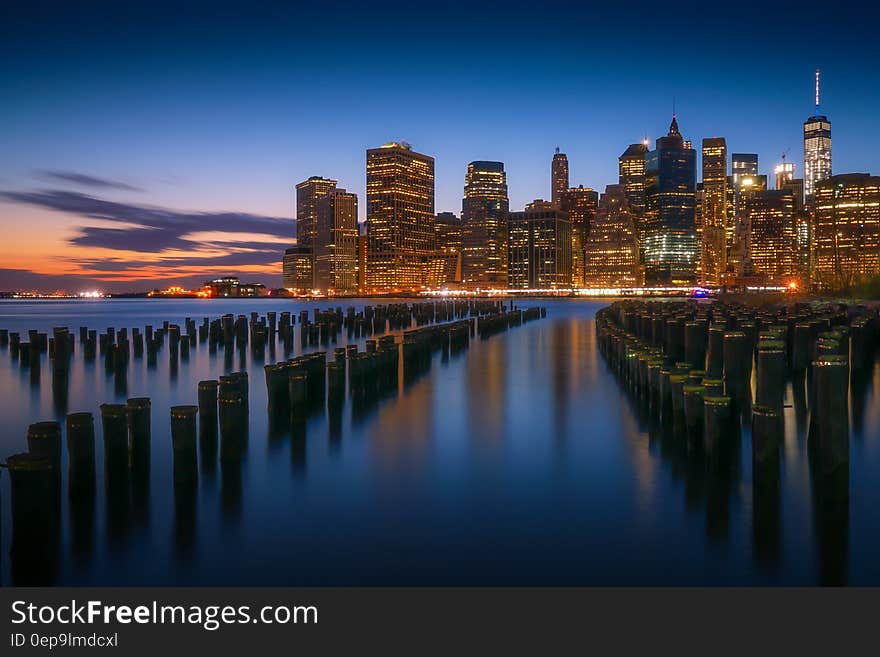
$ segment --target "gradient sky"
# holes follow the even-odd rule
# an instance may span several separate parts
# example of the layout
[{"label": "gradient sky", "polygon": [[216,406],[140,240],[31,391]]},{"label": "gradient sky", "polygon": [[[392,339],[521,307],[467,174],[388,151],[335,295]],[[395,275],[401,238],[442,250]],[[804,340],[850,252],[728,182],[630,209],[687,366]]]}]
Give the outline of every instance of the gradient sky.
[{"label": "gradient sky", "polygon": [[469,160],[490,159],[506,163],[512,209],[549,194],[549,164],[555,145],[569,155],[572,183],[602,189],[617,179],[617,157],[629,143],[666,133],[674,101],[682,132],[697,145],[704,136],[726,136],[730,152],[758,152],[761,172],[768,174],[786,149],[802,174],[802,122],[813,110],[813,69],[823,70],[823,110],[833,121],[833,170],[878,172],[877,108],[880,102],[875,16],[811,3],[566,3],[471,2],[355,3],[240,3],[30,2],[6,9],[0,29],[2,103],[0,107],[0,207],[4,239],[0,244],[0,288],[142,290],[174,283],[193,285],[211,275],[233,273],[272,285],[280,284],[280,253],[293,237],[294,185],[312,174],[331,177],[357,195],[364,218],[365,149],[397,138],[436,158],[436,210],[460,212],[464,171]]}]

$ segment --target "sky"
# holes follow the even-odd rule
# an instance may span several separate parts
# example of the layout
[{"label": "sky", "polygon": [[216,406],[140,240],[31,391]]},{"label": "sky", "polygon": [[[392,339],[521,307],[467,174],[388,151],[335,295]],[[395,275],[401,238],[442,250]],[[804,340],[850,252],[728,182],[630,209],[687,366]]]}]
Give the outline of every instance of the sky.
[{"label": "sky", "polygon": [[666,134],[674,106],[683,135],[697,146],[703,137],[726,136],[729,152],[758,152],[761,173],[770,173],[784,151],[802,175],[802,122],[813,112],[815,68],[822,69],[822,111],[832,120],[833,172],[879,172],[876,109],[880,103],[880,58],[870,10],[829,9],[827,3],[736,3],[440,2],[224,3],[31,2],[5,8],[0,27],[0,153],[0,289],[139,291],[179,284],[193,286],[214,275],[236,274],[245,279],[279,286],[281,253],[294,240],[295,184],[314,174],[332,178],[358,195],[361,219],[365,218],[365,149],[400,139],[436,159],[436,210],[459,212],[467,162],[500,159],[507,169],[511,210],[549,194],[551,156],[557,145],[569,156],[572,183],[600,189],[617,181],[617,158],[630,143]]}]

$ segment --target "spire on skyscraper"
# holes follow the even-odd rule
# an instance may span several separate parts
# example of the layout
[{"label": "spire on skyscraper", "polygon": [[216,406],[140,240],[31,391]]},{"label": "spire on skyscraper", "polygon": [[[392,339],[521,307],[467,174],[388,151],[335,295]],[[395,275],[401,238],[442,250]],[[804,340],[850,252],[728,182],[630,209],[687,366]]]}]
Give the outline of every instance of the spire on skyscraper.
[{"label": "spire on skyscraper", "polygon": [[676,114],[673,114],[672,119],[669,130],[668,136],[673,136],[680,137],[681,135],[678,125],[677,120]]}]

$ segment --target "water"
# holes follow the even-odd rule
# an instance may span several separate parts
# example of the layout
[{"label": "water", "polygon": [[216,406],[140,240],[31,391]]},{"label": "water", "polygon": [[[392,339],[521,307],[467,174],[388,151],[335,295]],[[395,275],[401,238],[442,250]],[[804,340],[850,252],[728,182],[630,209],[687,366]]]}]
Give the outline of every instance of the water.
[{"label": "water", "polygon": [[[166,343],[153,370],[132,358],[124,391],[104,371],[101,359],[85,364],[77,339],[66,400],[51,386],[51,369],[44,356],[38,385],[0,350],[0,458],[26,450],[26,425],[39,420],[62,419],[65,412],[88,411],[95,413],[99,492],[93,508],[73,509],[62,494],[61,540],[55,582],[64,585],[640,585],[880,583],[880,486],[880,370],[851,397],[850,502],[830,514],[820,509],[813,497],[805,439],[806,419],[794,408],[786,408],[786,432],[778,495],[770,512],[753,504],[750,437],[744,429],[737,457],[724,477],[712,475],[677,448],[676,438],[652,433],[595,348],[594,312],[605,302],[543,299],[516,303],[547,306],[548,316],[481,341],[445,361],[438,353],[429,372],[410,386],[402,385],[366,417],[353,417],[348,399],[338,428],[325,413],[309,419],[304,442],[269,434],[262,363],[236,353],[231,369],[247,368],[250,374],[250,426],[246,456],[236,473],[216,462],[202,463],[195,497],[174,496],[168,407],[196,402],[196,382],[228,372],[221,348],[213,357],[203,344],[171,376]],[[133,300],[0,303],[0,326],[26,334],[26,329],[130,327],[225,314],[289,310],[293,315],[315,303],[266,300]],[[149,490],[132,495],[123,512],[103,495],[99,404],[137,396],[152,397],[152,470]],[[2,582],[9,583],[11,527],[9,477],[0,477]]]}]

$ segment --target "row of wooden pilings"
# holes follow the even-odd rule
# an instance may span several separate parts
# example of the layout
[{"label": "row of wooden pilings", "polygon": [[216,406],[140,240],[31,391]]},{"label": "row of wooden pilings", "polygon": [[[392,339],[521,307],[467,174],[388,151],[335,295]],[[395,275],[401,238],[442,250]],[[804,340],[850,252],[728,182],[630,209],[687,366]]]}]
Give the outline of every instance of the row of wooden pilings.
[{"label": "row of wooden pilings", "polygon": [[[186,361],[197,343],[208,342],[212,352],[219,346],[244,348],[250,345],[256,354],[262,355],[267,345],[274,345],[277,337],[284,345],[286,357],[292,352],[296,317],[289,312],[268,312],[262,316],[252,311],[249,316],[228,314],[212,320],[205,316],[199,324],[187,316],[182,326],[166,321],[159,327],[145,326],[144,330],[110,327],[100,334],[84,326],[79,327],[79,340],[86,360],[93,360],[100,354],[108,373],[124,374],[132,357],[139,359],[146,355],[148,364],[155,364],[157,355],[167,338],[170,362]],[[497,314],[503,309],[503,301],[473,299],[412,303],[397,303],[365,306],[360,312],[350,306],[343,315],[342,308],[299,312],[300,341],[302,348],[335,343],[342,330],[346,330],[349,340],[368,336],[384,334],[386,330],[404,330],[414,323],[418,326],[460,318]],[[40,355],[47,353],[53,362],[53,369],[59,372],[67,371],[75,345],[74,334],[65,327],[55,327],[50,336],[35,330],[28,330],[28,340],[22,342],[20,333],[0,328],[0,349],[7,348],[23,369],[30,369],[39,377]]]},{"label": "row of wooden pilings", "polygon": [[[439,351],[445,356],[467,349],[482,319],[485,323],[482,338],[500,330],[546,315],[545,309],[512,310],[405,330],[400,343],[390,334],[367,340],[365,352],[353,344],[328,352],[318,351],[264,367],[269,417],[285,416],[295,432],[316,409],[327,408],[332,418],[338,415],[348,392],[354,404],[374,403],[397,389],[401,364],[405,385],[430,369],[433,354]],[[66,437],[67,461],[67,492],[72,505],[88,502],[96,496],[96,470],[95,418],[91,412],[68,413],[63,426],[57,421],[39,422],[28,426],[26,452],[8,456],[5,465],[10,474],[13,524],[12,557],[15,584],[48,584],[52,579],[50,564],[54,564],[59,538],[63,433]],[[239,463],[246,453],[249,419],[249,376],[244,371],[197,383],[197,404],[170,407],[170,427],[175,494],[192,490],[198,479],[198,453],[216,449],[218,434],[220,463]],[[108,498],[123,495],[130,482],[149,482],[153,407],[149,398],[129,398],[126,403],[101,404],[100,421],[103,444],[103,476]],[[148,326],[144,335],[149,343],[162,342],[166,335],[172,348],[190,348],[175,325],[169,324],[155,330]],[[103,333],[100,343],[106,351],[127,341],[126,331]],[[55,358],[59,358],[58,345],[72,345],[72,340],[55,337]],[[449,307],[456,312],[466,313],[468,306]],[[195,333],[187,320],[187,334]],[[266,327],[275,324],[270,314]],[[85,332],[86,341],[96,339]],[[433,315],[439,321],[447,315]]]},{"label": "row of wooden pilings", "polygon": [[871,370],[878,341],[877,312],[859,306],[789,304],[765,310],[721,303],[619,301],[599,311],[595,321],[600,350],[633,396],[647,405],[649,412],[662,422],[680,425],[689,443],[710,446],[720,442],[743,415],[751,421],[753,455],[756,465],[776,457],[783,437],[783,404],[787,382],[809,388],[809,446],[823,476],[843,479],[848,476],[849,378]]}]

